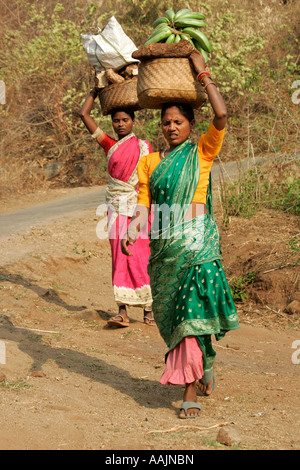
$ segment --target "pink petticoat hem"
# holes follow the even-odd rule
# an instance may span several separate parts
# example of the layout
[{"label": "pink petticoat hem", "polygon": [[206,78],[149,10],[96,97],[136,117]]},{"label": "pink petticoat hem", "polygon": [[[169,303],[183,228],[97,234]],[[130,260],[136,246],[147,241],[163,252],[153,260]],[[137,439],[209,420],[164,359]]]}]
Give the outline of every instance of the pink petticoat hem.
[{"label": "pink petticoat hem", "polygon": [[182,385],[193,382],[202,378],[203,376],[203,355],[197,339],[195,336],[187,336],[168,354],[165,370],[159,382],[164,385]]}]

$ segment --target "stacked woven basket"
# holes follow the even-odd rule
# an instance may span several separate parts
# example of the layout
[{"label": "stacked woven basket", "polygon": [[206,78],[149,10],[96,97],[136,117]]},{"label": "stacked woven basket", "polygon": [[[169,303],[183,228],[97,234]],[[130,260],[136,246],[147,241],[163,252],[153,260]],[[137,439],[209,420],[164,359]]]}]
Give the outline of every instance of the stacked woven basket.
[{"label": "stacked woven basket", "polygon": [[206,99],[203,89],[197,80],[196,75],[190,63],[189,56],[194,49],[189,41],[182,41],[177,44],[152,43],[142,47],[133,53],[132,57],[139,60],[138,71],[138,76],[130,80],[126,80],[122,83],[117,83],[104,87],[99,95],[103,114],[108,115],[113,109],[120,108],[131,108],[137,110],[142,108],[155,109],[160,109],[164,103],[168,102],[187,103],[191,104],[194,108],[200,108]]},{"label": "stacked woven basket", "polygon": [[141,109],[140,108],[137,95],[137,78],[129,80],[121,84],[113,84],[103,88],[99,95],[100,102],[103,115],[107,115],[111,113],[113,109],[122,108],[131,108],[135,110]]}]

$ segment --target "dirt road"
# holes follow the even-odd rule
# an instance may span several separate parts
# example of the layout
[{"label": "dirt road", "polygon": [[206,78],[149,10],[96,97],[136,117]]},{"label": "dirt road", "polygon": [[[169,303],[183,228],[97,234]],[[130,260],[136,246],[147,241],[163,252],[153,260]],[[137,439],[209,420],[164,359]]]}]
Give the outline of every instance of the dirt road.
[{"label": "dirt road", "polygon": [[[129,329],[106,328],[106,320],[116,311],[111,285],[111,261],[108,241],[96,237],[97,218],[94,203],[92,207],[49,218],[19,232],[5,234],[2,224],[0,283],[0,417],[0,450],[28,449],[172,450],[231,449],[216,441],[220,424],[234,428],[241,436],[240,449],[300,449],[299,406],[300,383],[297,350],[292,347],[300,338],[299,317],[285,314],[274,290],[258,291],[266,300],[264,304],[251,301],[238,305],[241,329],[229,334],[219,343],[214,343],[217,352],[216,371],[216,388],[212,396],[200,399],[203,415],[197,420],[178,420],[177,415],[184,389],[159,385],[158,381],[163,371],[166,348],[156,328],[143,325],[141,309],[130,309],[131,323]],[[230,230],[221,232],[225,269],[230,276],[237,267],[237,256],[240,265],[265,259],[266,242],[280,256],[280,226],[286,235],[296,233],[297,223],[294,217],[278,216],[269,212],[255,216],[251,221],[233,219]],[[12,212],[17,212],[21,204],[32,207],[34,200],[11,201]],[[36,195],[35,203],[43,201],[43,195]],[[52,195],[57,201],[61,194],[57,192]],[[78,195],[71,191],[65,197]],[[88,188],[79,193],[92,193]],[[275,261],[270,255],[266,262]],[[50,215],[49,205],[44,207]],[[221,215],[217,207],[216,218]],[[189,426],[175,430],[179,426]]]}]

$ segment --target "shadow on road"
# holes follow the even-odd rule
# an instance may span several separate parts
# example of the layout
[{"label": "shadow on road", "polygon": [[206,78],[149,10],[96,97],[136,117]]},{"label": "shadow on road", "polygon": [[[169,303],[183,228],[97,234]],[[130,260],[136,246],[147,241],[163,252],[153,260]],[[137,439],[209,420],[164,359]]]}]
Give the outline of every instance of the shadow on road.
[{"label": "shadow on road", "polygon": [[182,390],[177,387],[170,389],[163,386],[157,381],[136,378],[131,376],[130,372],[114,365],[110,364],[99,358],[87,355],[87,354],[66,348],[57,348],[43,342],[43,336],[28,329],[19,327],[15,327],[10,318],[5,315],[0,315],[0,340],[4,341],[12,341],[18,344],[19,350],[32,358],[32,364],[29,373],[42,371],[42,366],[48,361],[54,361],[60,369],[64,369],[71,373],[79,374],[91,380],[113,388],[123,394],[131,397],[137,403],[141,406],[155,409],[160,408],[171,407],[176,413],[176,409],[172,404],[173,401],[181,400]]},{"label": "shadow on road", "polygon": [[78,312],[85,310],[87,308],[84,306],[73,306],[68,304],[63,300],[59,296],[55,290],[51,288],[46,289],[41,287],[35,283],[35,281],[29,278],[26,278],[18,274],[12,274],[7,271],[2,269],[0,272],[0,282],[9,282],[16,285],[19,285],[34,292],[41,298],[45,301],[49,303],[53,303],[69,311]]}]

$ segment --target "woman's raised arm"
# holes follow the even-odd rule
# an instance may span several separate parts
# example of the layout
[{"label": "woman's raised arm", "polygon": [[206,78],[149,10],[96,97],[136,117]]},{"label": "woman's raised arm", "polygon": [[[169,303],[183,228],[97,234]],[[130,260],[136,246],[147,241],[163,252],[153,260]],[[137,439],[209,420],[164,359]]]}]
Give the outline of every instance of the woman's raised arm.
[{"label": "woman's raised arm", "polygon": [[224,129],[226,124],[227,118],[227,109],[224,101],[215,84],[210,76],[205,74],[201,77],[202,73],[206,72],[205,67],[205,62],[202,54],[196,50],[190,55],[190,59],[192,62],[195,70],[204,87],[204,90],[207,94],[210,103],[213,109],[215,116],[213,122],[216,129],[220,130]]},{"label": "woman's raised arm", "polygon": [[92,117],[90,115],[92,109],[94,104],[94,102],[98,94],[98,90],[96,87],[92,89],[90,93],[85,100],[85,101],[79,112],[79,115],[86,127],[92,135],[94,133],[98,127],[96,123]]}]

